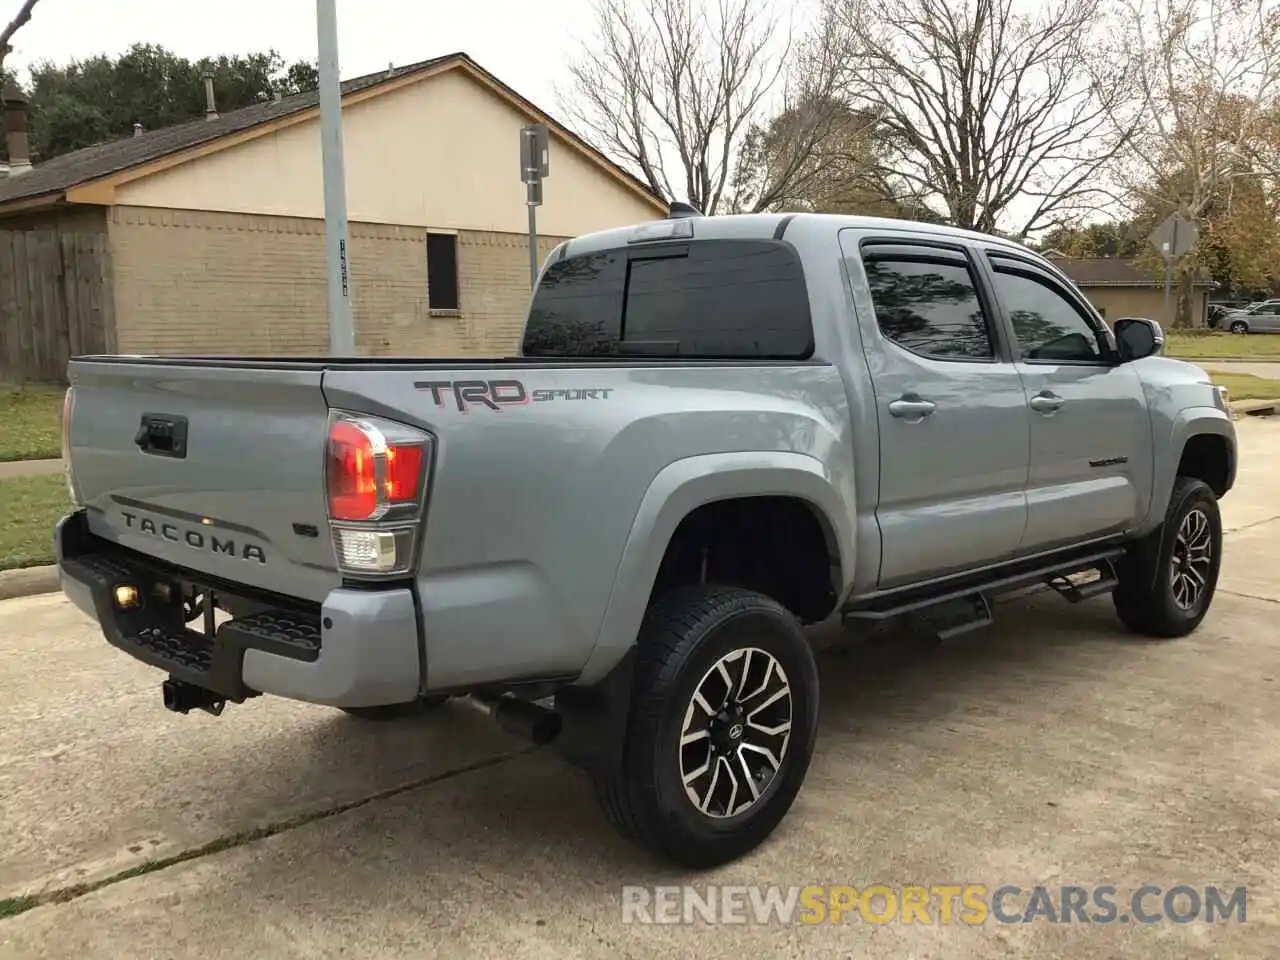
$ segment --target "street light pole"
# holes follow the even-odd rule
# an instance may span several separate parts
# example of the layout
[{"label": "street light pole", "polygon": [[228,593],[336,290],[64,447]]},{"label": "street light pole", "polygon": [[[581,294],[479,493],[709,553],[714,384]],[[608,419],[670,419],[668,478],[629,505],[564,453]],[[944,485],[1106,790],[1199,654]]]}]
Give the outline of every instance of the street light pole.
[{"label": "street light pole", "polygon": [[355,353],[349,266],[349,242],[341,120],[341,101],[337,31],[336,0],[316,0],[318,44],[318,92],[320,109],[328,301],[329,348],[331,355],[350,356]]}]

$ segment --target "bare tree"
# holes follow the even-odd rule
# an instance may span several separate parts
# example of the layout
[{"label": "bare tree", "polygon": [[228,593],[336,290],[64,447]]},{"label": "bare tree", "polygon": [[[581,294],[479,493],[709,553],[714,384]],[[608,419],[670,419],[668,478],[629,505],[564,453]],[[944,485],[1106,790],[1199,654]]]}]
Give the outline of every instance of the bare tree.
[{"label": "bare tree", "polygon": [[[1121,195],[1138,214],[1163,216],[1174,211],[1203,226],[1232,218],[1233,207],[1256,205],[1261,190],[1274,196],[1280,191],[1280,8],[1271,0],[1121,0],[1110,32],[1116,48],[1129,57],[1138,99],[1115,117],[1115,126],[1134,129],[1117,171]],[[1177,325],[1189,325],[1194,256],[1180,267]]]},{"label": "bare tree", "polygon": [[12,49],[11,42],[13,37],[20,28],[30,21],[35,6],[38,0],[23,0],[22,4],[14,17],[0,32],[0,68]]},{"label": "bare tree", "polygon": [[[685,199],[707,214],[742,203],[746,194],[731,183],[745,139],[772,108],[785,109],[793,102],[821,103],[827,101],[834,73],[813,73],[789,83],[784,68],[792,47],[790,28],[772,0],[595,0],[597,36],[583,45],[570,67],[570,86],[560,97],[572,122],[605,153],[669,199]],[[803,161],[774,163],[768,182],[752,184],[750,208],[763,209],[773,203],[788,178],[798,176]],[[791,154],[802,158],[820,137],[828,115],[814,109],[799,124]]]},{"label": "bare tree", "polygon": [[843,93],[854,106],[878,116],[883,134],[892,147],[883,158],[885,177],[897,183],[902,192],[935,207],[954,225],[986,231],[1001,229],[1017,239],[1060,224],[1098,200],[1099,177],[1128,135],[1112,122],[1127,91],[1122,63],[1095,71],[1099,0],[1052,0],[1034,17],[1015,12],[1015,0],[827,0],[821,27],[826,49],[838,49],[845,68]]}]

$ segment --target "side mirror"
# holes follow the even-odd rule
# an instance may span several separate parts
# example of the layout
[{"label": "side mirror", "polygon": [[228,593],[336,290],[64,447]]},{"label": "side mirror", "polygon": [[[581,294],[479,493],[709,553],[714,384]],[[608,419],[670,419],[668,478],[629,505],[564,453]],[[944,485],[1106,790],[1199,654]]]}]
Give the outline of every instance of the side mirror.
[{"label": "side mirror", "polygon": [[1163,349],[1165,342],[1165,336],[1159,323],[1146,318],[1124,317],[1116,320],[1114,330],[1118,350],[1123,361],[1128,362],[1159,354]]}]

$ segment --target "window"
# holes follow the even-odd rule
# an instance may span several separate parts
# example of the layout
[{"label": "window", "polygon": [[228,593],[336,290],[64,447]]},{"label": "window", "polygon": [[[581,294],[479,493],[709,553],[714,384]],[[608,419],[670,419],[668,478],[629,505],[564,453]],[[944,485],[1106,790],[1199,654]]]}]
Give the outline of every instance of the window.
[{"label": "window", "polygon": [[878,327],[887,338],[906,349],[923,356],[948,360],[992,360],[995,354],[989,328],[968,266],[959,261],[882,258],[870,254],[864,260]]},{"label": "window", "polygon": [[429,234],[427,236],[427,273],[428,305],[430,310],[455,311],[459,309],[459,291],[456,236],[449,234]]},{"label": "window", "polygon": [[526,356],[593,356],[803,359],[812,354],[812,331],[807,292],[799,259],[790,245],[778,241],[704,240],[637,246],[569,257],[548,267],[533,298],[522,352]]},{"label": "window", "polygon": [[1016,272],[993,259],[995,270],[994,280],[997,295],[1011,323],[1024,360],[1035,362],[1102,362],[1105,358],[1098,331],[1081,310],[1047,282],[1028,273]]}]

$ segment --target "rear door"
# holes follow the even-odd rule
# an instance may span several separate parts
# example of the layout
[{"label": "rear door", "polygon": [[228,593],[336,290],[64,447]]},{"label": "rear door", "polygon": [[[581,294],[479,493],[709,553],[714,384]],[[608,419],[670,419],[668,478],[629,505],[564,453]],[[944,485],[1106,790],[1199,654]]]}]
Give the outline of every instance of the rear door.
[{"label": "rear door", "polygon": [[1132,365],[1120,363],[1102,322],[1073,288],[1031,259],[1000,251],[990,251],[987,257],[998,302],[1012,334],[1030,418],[1030,468],[1027,494],[1028,520],[1020,552],[1031,553],[1122,531],[1147,512],[1153,477],[1151,426],[1142,383]]},{"label": "rear door", "polygon": [[339,582],[329,535],[323,475],[328,413],[321,387],[322,365],[253,365],[217,362],[181,363],[84,360],[71,363],[74,404],[71,420],[70,453],[75,484],[93,533],[153,557],[206,574],[291,596],[319,600]]},{"label": "rear door", "polygon": [[880,440],[878,522],[882,536],[881,589],[998,561],[1013,554],[1022,538],[1027,515],[1024,488],[1028,472],[1029,416],[1022,384],[1002,342],[970,251],[963,246],[924,240],[857,240],[849,233],[842,236],[847,263],[862,263],[875,316],[860,319],[862,337],[875,397]]}]

